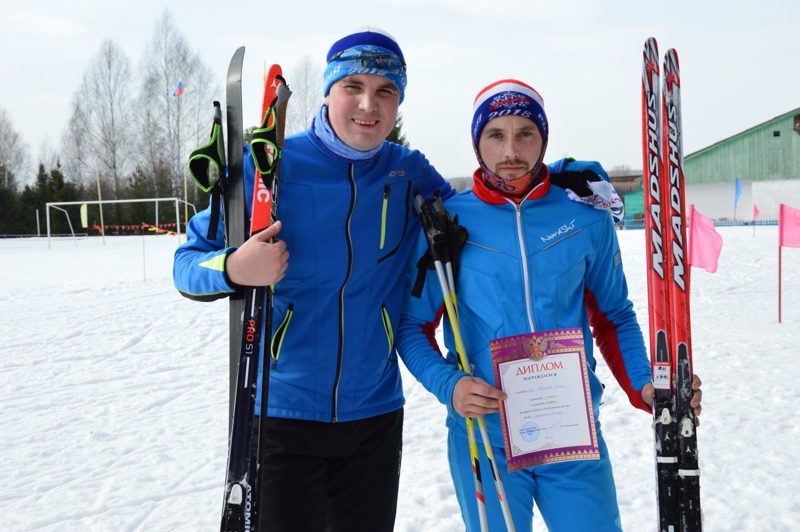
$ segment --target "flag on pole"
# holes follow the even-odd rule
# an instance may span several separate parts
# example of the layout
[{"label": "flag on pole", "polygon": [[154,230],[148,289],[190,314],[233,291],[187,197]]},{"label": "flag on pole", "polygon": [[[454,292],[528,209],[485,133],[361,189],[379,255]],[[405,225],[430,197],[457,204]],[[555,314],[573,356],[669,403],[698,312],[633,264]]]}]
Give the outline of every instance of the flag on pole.
[{"label": "flag on pole", "polygon": [[784,204],[780,204],[779,209],[779,246],[790,247],[800,247],[800,209],[796,209]]},{"label": "flag on pole", "polygon": [[690,219],[689,248],[688,261],[689,265],[699,267],[704,269],[710,273],[716,273],[723,240],[720,234],[716,231],[713,221],[696,210],[693,205],[690,205]]},{"label": "flag on pole", "polygon": [[742,192],[742,187],[741,182],[739,178],[736,178],[735,183],[735,195],[734,208],[736,208],[740,199]]},{"label": "flag on pole", "polygon": [[758,218],[760,213],[760,212],[756,204],[754,202],[753,207],[753,218],[754,220]]},{"label": "flag on pole", "polygon": [[180,82],[179,80],[174,91],[173,92],[173,97],[178,97],[183,95],[184,89],[184,85],[182,79]]}]

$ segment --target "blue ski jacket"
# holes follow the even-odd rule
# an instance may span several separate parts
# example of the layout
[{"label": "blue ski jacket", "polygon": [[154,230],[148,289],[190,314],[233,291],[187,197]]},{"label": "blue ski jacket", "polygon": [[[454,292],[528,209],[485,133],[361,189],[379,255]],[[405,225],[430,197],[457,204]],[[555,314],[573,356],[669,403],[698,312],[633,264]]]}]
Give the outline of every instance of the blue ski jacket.
[{"label": "blue ski jacket", "polygon": [[[613,222],[608,213],[570,200],[561,188],[550,184],[548,178],[535,188],[530,196],[519,205],[481,186],[478,179],[472,190],[460,193],[445,203],[446,208],[468,232],[468,240],[460,255],[460,267],[456,283],[457,305],[465,348],[476,376],[490,383],[495,383],[490,351],[490,340],[529,332],[578,327],[583,330],[595,419],[602,394],[602,385],[595,374],[596,362],[593,352],[592,329],[602,354],[634,406],[647,410],[639,392],[644,384],[651,381],[649,361],[640,328],[630,301]],[[443,297],[435,271],[428,271],[420,298],[408,297],[398,335],[398,351],[412,374],[448,408],[448,427],[466,435],[464,419],[452,407],[452,395],[456,382],[465,374],[457,369],[457,355],[449,320],[444,322],[444,340],[449,353],[443,358],[438,351],[432,332],[443,311]],[[502,446],[503,438],[498,414],[485,416],[493,445]],[[418,260],[429,246],[421,232],[408,268],[410,276],[416,277]]]},{"label": "blue ski jacket", "polygon": [[[395,346],[395,336],[404,303],[406,290],[405,268],[421,226],[412,211],[413,191],[418,188],[426,198],[439,189],[446,198],[455,192],[421,153],[386,141],[377,156],[360,162],[335,156],[310,130],[286,139],[281,162],[279,216],[284,225],[278,237],[286,242],[290,256],[286,275],[274,288],[273,334],[270,342],[262,341],[262,364],[265,344],[269,344],[270,376],[268,416],[329,422],[363,419],[396,410],[404,404]],[[224,272],[225,257],[234,250],[225,246],[221,221],[214,241],[206,239],[210,213],[207,209],[193,217],[187,230],[187,242],[176,251],[174,263],[174,283],[182,294],[193,299],[210,300],[230,295],[237,290]],[[247,146],[244,157],[245,183],[251,183],[255,168]],[[252,201],[252,186],[246,186],[248,215]]]}]

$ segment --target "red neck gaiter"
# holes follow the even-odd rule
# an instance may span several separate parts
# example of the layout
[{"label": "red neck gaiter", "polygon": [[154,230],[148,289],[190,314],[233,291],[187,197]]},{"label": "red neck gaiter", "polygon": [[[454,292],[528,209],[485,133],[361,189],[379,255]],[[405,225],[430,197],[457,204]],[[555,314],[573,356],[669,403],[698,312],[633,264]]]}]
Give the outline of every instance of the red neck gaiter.
[{"label": "red neck gaiter", "polygon": [[473,175],[473,191],[478,198],[487,203],[494,204],[503,204],[511,201],[518,205],[527,199],[538,199],[547,194],[550,185],[549,178],[549,170],[547,166],[542,164],[535,179],[530,179],[530,174],[514,181],[514,185],[509,186],[508,182],[504,181],[503,190],[494,186],[493,180],[485,174],[482,168],[476,169]]}]

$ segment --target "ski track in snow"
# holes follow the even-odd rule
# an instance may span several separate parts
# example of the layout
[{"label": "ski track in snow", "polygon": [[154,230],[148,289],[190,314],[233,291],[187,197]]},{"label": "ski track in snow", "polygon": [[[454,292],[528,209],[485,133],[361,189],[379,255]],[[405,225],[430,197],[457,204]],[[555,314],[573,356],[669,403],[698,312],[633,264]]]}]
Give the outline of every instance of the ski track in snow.
[{"label": "ski track in snow", "polygon": [[[0,421],[0,529],[48,531],[194,531],[218,529],[226,457],[227,413],[227,302],[203,304],[183,299],[171,285],[171,265],[176,237],[148,236],[80,240],[54,240],[49,251],[45,239],[4,240],[0,244],[6,267],[0,275],[0,406],[4,415]],[[725,242],[717,274],[692,269],[692,310],[695,369],[704,381],[704,410],[699,431],[702,497],[706,531],[794,531],[800,518],[796,450],[800,442],[800,429],[791,414],[799,371],[794,361],[800,340],[800,249],[784,249],[783,325],[777,323],[777,227],[758,227],[754,238],[751,228],[719,228]],[[406,399],[403,460],[396,528],[400,532],[464,530],[447,467],[445,409],[403,370]],[[655,494],[653,444],[649,417],[633,409],[601,360],[597,371],[607,386],[600,418],[613,461],[624,528],[631,531],[655,530]],[[643,231],[620,231],[619,236],[632,299],[647,337]],[[537,514],[533,530],[546,530]]]}]

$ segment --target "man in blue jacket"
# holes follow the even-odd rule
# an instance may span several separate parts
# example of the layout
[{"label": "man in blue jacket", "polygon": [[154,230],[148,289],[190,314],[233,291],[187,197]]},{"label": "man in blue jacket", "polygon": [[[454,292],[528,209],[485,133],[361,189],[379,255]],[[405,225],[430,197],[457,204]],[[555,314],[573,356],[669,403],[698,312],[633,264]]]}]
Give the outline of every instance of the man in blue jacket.
[{"label": "man in blue jacket", "polygon": [[[235,249],[225,248],[222,239],[207,241],[208,210],[191,219],[187,242],[176,253],[174,269],[175,286],[185,295],[199,299],[228,295],[240,286],[276,285],[274,295],[274,334],[268,361],[271,365],[266,431],[265,484],[259,487],[263,531],[391,531],[394,524],[401,455],[403,396],[393,338],[404,303],[405,267],[420,226],[411,211],[412,190],[419,189],[429,196],[435,188],[453,194],[447,183],[420,152],[384,141],[393,128],[406,85],[406,64],[398,42],[381,30],[366,28],[344,36],[331,46],[324,78],[326,99],[309,130],[286,139],[281,164],[280,221]],[[255,169],[248,151],[245,155],[245,176],[252,176]],[[269,238],[280,232],[280,241],[270,245]],[[202,265],[225,264],[223,269],[211,269]],[[222,254],[226,261],[212,261]]]},{"label": "man in blue jacket", "polygon": [[[571,200],[562,188],[552,184],[549,169],[542,163],[548,139],[548,124],[540,95],[531,87],[516,80],[501,80],[481,90],[475,101],[471,136],[480,167],[475,171],[473,188],[449,199],[444,206],[468,232],[468,239],[460,255],[456,292],[464,347],[475,370],[472,377],[456,368],[454,336],[448,322],[443,333],[449,353],[445,359],[436,351],[432,331],[442,312],[443,296],[435,272],[428,273],[420,298],[409,297],[398,334],[398,350],[412,374],[448,408],[448,453],[451,473],[467,531],[481,531],[465,418],[483,415],[517,532],[531,531],[534,501],[551,532],[621,531],[612,469],[598,421],[595,426],[601,458],[541,465],[508,473],[497,406],[506,394],[495,387],[490,347],[491,340],[532,332],[572,328],[582,328],[594,417],[598,420],[603,387],[595,373],[591,330],[609,367],[635,407],[648,411],[653,399],[649,360],[628,292],[611,215],[605,211]],[[480,452],[489,531],[506,530],[484,453]],[[429,247],[422,233],[409,266],[410,275],[416,277],[418,260]],[[697,388],[692,402],[698,414],[700,405],[699,379],[695,379]]]},{"label": "man in blue jacket", "polygon": [[[216,240],[206,239],[210,211],[199,212],[189,223],[187,242],[175,252],[174,281],[182,295],[203,301],[227,296],[245,286],[274,285],[274,328],[268,353],[261,356],[271,364],[267,419],[262,422],[267,435],[260,503],[263,531],[391,531],[395,517],[401,453],[403,398],[395,346],[395,336],[407,292],[405,271],[420,225],[412,210],[413,191],[418,189],[427,197],[436,189],[449,198],[454,191],[420,152],[384,141],[393,128],[406,85],[405,57],[396,41],[383,31],[368,27],[346,35],[331,46],[324,76],[326,98],[308,131],[287,138],[281,158],[280,221],[236,248],[225,248],[221,226]],[[253,176],[255,167],[246,147],[244,175]],[[249,209],[251,187],[246,187]],[[280,232],[279,242],[268,242]]]}]

